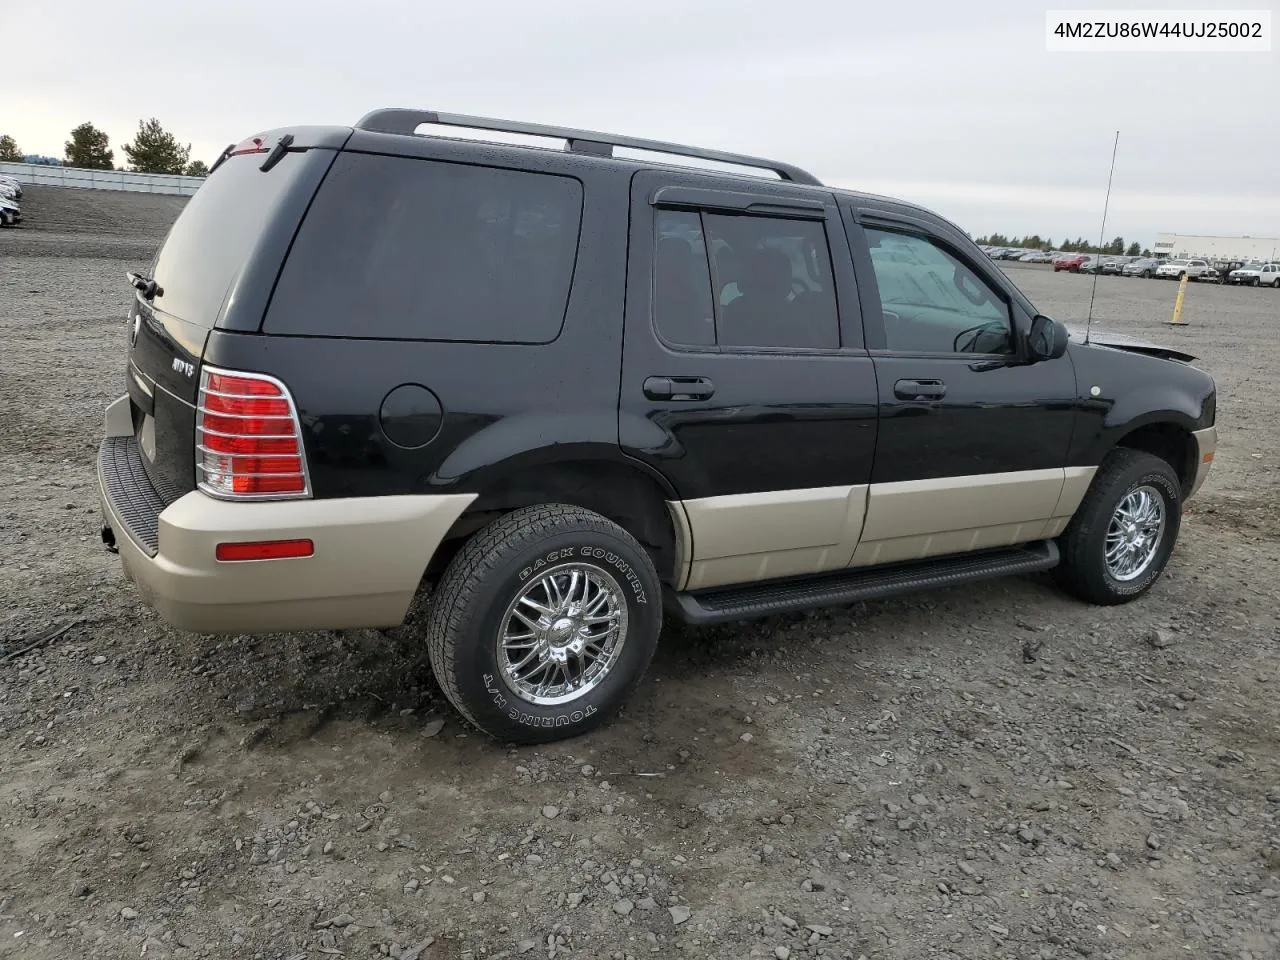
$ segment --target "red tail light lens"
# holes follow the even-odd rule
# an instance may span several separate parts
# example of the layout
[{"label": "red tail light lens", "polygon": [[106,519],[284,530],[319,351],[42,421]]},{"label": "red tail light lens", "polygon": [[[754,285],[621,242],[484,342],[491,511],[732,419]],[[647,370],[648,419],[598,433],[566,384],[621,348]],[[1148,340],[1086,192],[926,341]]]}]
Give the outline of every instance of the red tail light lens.
[{"label": "red tail light lens", "polygon": [[227,499],[273,499],[309,497],[310,493],[300,423],[288,390],[280,381],[266,375],[203,369],[198,400],[196,440],[197,485],[208,494]]}]

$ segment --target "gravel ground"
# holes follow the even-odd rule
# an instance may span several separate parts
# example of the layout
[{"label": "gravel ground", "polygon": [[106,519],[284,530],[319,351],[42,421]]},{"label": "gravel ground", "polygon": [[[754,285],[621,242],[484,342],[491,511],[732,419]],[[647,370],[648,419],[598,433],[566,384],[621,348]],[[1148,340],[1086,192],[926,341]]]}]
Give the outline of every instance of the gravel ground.
[{"label": "gravel ground", "polygon": [[[0,584],[7,599],[0,628],[0,957],[378,958],[625,957],[802,958],[1273,958],[1280,954],[1280,645],[1278,639],[1280,384],[1280,291],[1191,286],[1181,328],[1166,327],[1176,287],[1168,282],[1099,278],[1094,315],[1100,327],[1188,346],[1219,380],[1221,445],[1213,474],[1189,513],[1167,576],[1138,604],[1098,609],[1062,597],[1045,578],[1012,579],[815,614],[695,631],[667,630],[652,671],[624,716],[595,735],[541,749],[508,749],[462,727],[430,678],[417,629],[247,638],[175,634],[141,603],[99,541],[92,468],[105,404],[122,390],[126,269],[144,266],[181,199],[32,187],[24,201],[25,227],[0,233]],[[1092,278],[1010,267],[1010,272],[1045,312],[1072,322],[1086,317]],[[25,653],[24,644],[68,624],[67,632]]]}]

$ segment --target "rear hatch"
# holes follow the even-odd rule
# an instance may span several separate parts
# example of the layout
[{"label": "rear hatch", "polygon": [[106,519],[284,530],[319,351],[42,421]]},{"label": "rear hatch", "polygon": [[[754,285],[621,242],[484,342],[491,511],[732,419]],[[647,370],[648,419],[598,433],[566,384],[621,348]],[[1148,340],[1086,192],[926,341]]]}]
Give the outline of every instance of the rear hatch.
[{"label": "rear hatch", "polygon": [[328,131],[323,147],[298,147],[270,152],[280,135],[247,140],[221,161],[184,207],[161,245],[148,276],[134,283],[147,288],[146,279],[155,280],[154,296],[148,289],[136,290],[128,317],[129,341],[127,379],[135,432],[146,470],[158,492],[168,501],[195,488],[194,437],[201,362],[210,333],[215,327],[256,333],[280,266],[301,217],[335,155],[330,142],[343,139],[348,131]]}]

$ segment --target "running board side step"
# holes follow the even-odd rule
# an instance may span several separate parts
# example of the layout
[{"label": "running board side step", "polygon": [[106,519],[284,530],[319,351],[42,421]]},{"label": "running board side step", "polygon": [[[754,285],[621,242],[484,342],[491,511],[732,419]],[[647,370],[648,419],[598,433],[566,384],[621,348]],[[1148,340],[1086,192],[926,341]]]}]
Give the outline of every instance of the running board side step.
[{"label": "running board side step", "polygon": [[1060,553],[1055,541],[1045,540],[1020,546],[873,568],[852,569],[835,573],[687,593],[666,592],[668,612],[677,619],[692,625],[703,625],[841,605],[963,583],[1046,570],[1058,565]]}]

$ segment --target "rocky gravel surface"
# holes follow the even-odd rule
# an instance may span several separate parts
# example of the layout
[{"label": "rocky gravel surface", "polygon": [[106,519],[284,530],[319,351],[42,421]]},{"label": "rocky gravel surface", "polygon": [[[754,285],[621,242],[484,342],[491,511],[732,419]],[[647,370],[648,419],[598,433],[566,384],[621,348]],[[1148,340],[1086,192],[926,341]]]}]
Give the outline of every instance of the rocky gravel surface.
[{"label": "rocky gravel surface", "polygon": [[[1174,284],[1101,277],[1094,312],[1098,327],[1187,345],[1219,380],[1221,444],[1213,475],[1190,509],[1168,573],[1143,601],[1120,608],[1090,608],[1060,595],[1047,578],[1013,579],[836,610],[691,631],[667,627],[652,672],[623,716],[594,735],[544,748],[507,748],[464,727],[431,680],[417,622],[394,630],[256,637],[198,637],[172,632],[142,603],[100,543],[92,472],[104,405],[122,390],[126,269],[145,266],[181,199],[32,187],[23,228],[0,232],[0,722],[0,956],[31,958],[593,958],[1224,958],[1258,960],[1280,956],[1280,480],[1279,291],[1192,286],[1180,329],[1167,328]],[[1013,267],[1009,271],[1045,312],[1073,323],[1085,319],[1092,279]]]}]

